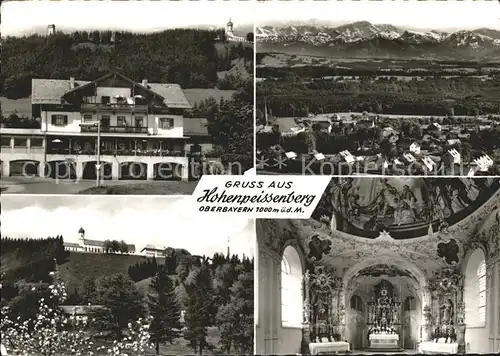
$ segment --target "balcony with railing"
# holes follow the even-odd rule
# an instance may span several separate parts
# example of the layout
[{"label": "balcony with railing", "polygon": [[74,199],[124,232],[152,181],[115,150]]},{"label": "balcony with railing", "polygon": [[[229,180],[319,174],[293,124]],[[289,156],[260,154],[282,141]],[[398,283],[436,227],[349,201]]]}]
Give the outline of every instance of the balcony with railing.
[{"label": "balcony with railing", "polygon": [[[162,150],[158,149],[152,150],[128,149],[109,149],[103,148],[98,152],[102,156],[126,156],[159,157],[183,157],[187,155],[187,153],[184,149],[180,150]],[[97,155],[97,151],[94,149],[72,149],[64,147],[51,147],[47,149],[47,154],[62,155],[88,155],[93,156]]]},{"label": "balcony with railing", "polygon": [[127,112],[125,113],[139,112],[148,113],[148,105],[141,105],[122,103],[81,103],[81,111],[84,112]]},{"label": "balcony with railing", "polygon": [[[148,127],[128,126],[110,126],[101,124],[100,129],[101,133],[126,133],[147,134],[148,132]],[[98,129],[97,125],[92,126],[81,126],[81,132],[92,133],[97,133]]]}]

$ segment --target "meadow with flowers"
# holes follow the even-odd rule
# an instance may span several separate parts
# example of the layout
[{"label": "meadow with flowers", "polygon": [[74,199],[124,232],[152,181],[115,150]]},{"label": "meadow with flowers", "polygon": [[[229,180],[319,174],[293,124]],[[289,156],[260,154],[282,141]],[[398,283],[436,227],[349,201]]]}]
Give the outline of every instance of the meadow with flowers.
[{"label": "meadow with flowers", "polygon": [[[60,247],[62,236],[55,239],[43,239],[17,244],[12,240],[2,239],[2,257],[1,322],[2,343],[10,355],[32,356],[37,355],[57,356],[70,355],[117,355],[226,354],[253,354],[253,260],[246,257],[215,255],[211,257],[190,255],[186,250],[174,251],[164,260],[147,259],[129,266],[128,273],[108,273],[104,268],[100,276],[88,276],[69,292],[67,284],[75,285],[75,281],[65,280],[65,272],[74,254],[81,260],[83,254],[65,252]],[[23,260],[29,257],[30,263],[14,267],[12,256],[16,256]],[[76,309],[85,313],[67,312]]]}]

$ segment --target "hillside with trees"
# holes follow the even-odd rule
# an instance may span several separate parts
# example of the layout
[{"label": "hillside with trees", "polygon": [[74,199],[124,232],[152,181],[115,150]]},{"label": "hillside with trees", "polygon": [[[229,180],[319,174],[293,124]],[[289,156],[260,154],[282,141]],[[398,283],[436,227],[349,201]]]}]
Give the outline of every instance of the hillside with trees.
[{"label": "hillside with trees", "polygon": [[[253,47],[241,44],[227,43],[220,34],[222,30],[173,29],[150,34],[142,34],[123,32],[90,32],[80,31],[69,34],[59,33],[50,36],[8,37],[2,40],[0,87],[0,94],[10,99],[22,98],[31,95],[31,78],[60,79],[74,77],[81,80],[94,80],[112,71],[118,71],[139,82],[146,77],[149,82],[175,83],[184,88],[215,88],[234,89],[238,87],[240,76],[244,81],[253,70]],[[234,66],[239,66],[240,71],[231,71]],[[230,72],[229,76],[224,75]]]},{"label": "hillside with trees", "polygon": [[[52,288],[51,279],[56,269],[68,291],[67,296],[61,305],[95,306],[88,310],[93,322],[86,326],[95,331],[96,343],[106,343],[108,339],[121,341],[127,336],[128,325],[138,320],[151,320],[148,332],[158,354],[169,353],[224,353],[251,354],[253,346],[253,284],[254,262],[249,257],[216,253],[212,257],[192,255],[184,249],[167,248],[167,256],[163,259],[112,253],[98,254],[67,252],[62,256],[57,248],[63,244],[62,236],[52,239],[23,240],[19,239],[2,239],[2,274],[1,305],[8,308],[10,320],[34,320],[37,316],[37,306],[42,298],[49,300]],[[24,274],[19,273],[22,263],[15,264],[12,259],[16,256],[23,256],[26,262],[32,257],[41,261],[52,260],[52,264],[24,267]],[[75,280],[67,282],[67,266],[77,260],[80,280],[76,285]],[[115,260],[115,269],[108,268],[110,256]],[[116,268],[118,259],[122,259],[121,268]],[[7,257],[7,265],[3,265],[4,257]]]},{"label": "hillside with trees", "polygon": [[394,64],[395,68],[388,67],[387,63],[378,63],[368,62],[339,63],[334,67],[319,65],[299,65],[291,67],[274,67],[268,66],[257,69],[257,76],[265,79],[257,84],[258,107],[263,109],[265,99],[268,108],[276,116],[306,116],[310,113],[357,112],[367,111],[376,113],[410,115],[466,115],[495,114],[500,112],[500,77],[497,72],[481,72],[482,66],[471,64],[466,68],[459,67],[465,72],[447,72],[447,63],[441,63],[442,67],[434,63],[404,62]]}]

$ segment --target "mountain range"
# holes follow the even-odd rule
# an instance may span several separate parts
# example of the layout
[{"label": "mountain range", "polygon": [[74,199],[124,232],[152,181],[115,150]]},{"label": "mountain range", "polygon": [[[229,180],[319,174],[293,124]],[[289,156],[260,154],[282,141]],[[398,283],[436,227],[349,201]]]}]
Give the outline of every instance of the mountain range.
[{"label": "mountain range", "polygon": [[334,27],[315,25],[288,25],[283,27],[269,26],[257,27],[255,33],[259,52],[281,52],[297,54],[324,55],[339,57],[358,57],[435,58],[465,60],[479,60],[500,61],[500,31],[486,28],[448,32],[438,30],[420,31],[406,29],[388,24],[375,24],[365,21],[361,21]]}]

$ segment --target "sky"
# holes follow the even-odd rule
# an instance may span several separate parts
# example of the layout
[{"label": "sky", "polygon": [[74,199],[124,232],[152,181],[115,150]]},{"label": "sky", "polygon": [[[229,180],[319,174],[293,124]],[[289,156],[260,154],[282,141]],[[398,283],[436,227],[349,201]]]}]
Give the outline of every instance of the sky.
[{"label": "sky", "polygon": [[[407,28],[420,29],[462,30],[467,29],[487,28],[500,30],[500,3],[496,0],[486,0],[474,1],[470,0],[458,1],[419,1],[415,0],[399,1],[384,0],[380,1],[321,1],[307,0],[298,2],[270,1],[259,4],[262,8],[256,21],[256,25],[277,25],[284,22],[289,24],[294,23],[305,23],[321,25],[338,25],[360,21],[368,21],[374,24],[390,24]],[[279,13],[279,18],[275,15]]]},{"label": "sky", "polygon": [[6,1],[2,1],[2,21],[0,28],[2,36],[20,36],[46,32],[47,25],[52,24],[56,25],[56,30],[66,31],[83,30],[124,30],[138,32],[147,32],[171,28],[194,27],[224,27],[230,18],[234,24],[235,33],[241,26],[253,28],[253,22],[247,15],[254,1],[245,1],[199,0],[197,1]]},{"label": "sky", "polygon": [[61,234],[67,242],[77,242],[79,228],[84,227],[87,239],[104,240],[109,239],[124,240],[130,244],[135,244],[138,252],[147,244],[163,247],[186,248],[191,254],[204,255],[212,255],[216,252],[226,253],[228,241],[231,253],[253,257],[256,243],[254,229],[254,221],[246,218],[227,218],[207,217],[192,211],[187,198],[177,197],[169,197],[99,196],[24,196],[2,195],[1,200],[1,229],[2,237],[22,238],[44,238]]}]

